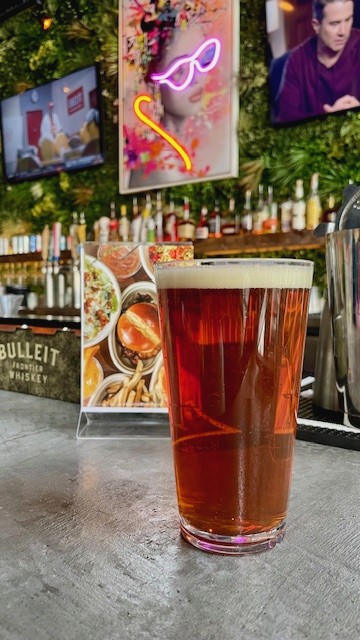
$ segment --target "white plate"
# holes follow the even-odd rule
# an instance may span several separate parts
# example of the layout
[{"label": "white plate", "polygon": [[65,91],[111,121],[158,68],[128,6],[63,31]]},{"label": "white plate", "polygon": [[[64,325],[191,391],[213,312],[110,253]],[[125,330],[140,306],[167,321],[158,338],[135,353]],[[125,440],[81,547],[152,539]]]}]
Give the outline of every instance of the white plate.
[{"label": "white plate", "polygon": [[[83,380],[83,398],[85,405],[89,400],[89,399],[96,391],[98,387],[102,382],[104,378],[104,372],[102,367],[100,363],[95,356],[90,356],[89,360],[88,361],[87,366],[84,367]],[[95,391],[90,392],[89,395],[85,395],[86,379],[87,367],[89,366],[90,360],[96,368],[99,374],[99,381],[97,386],[96,387]]]},{"label": "white plate", "polygon": [[[111,284],[112,292],[117,301],[117,309],[110,313],[108,321],[104,327],[91,338],[87,339],[85,337],[85,329],[86,317],[85,308],[83,313],[84,317],[83,319],[84,343],[85,348],[93,346],[108,337],[112,329],[116,324],[121,311],[121,293],[119,285],[115,276],[110,269],[99,260],[91,256],[85,255],[84,258],[84,281],[85,279],[85,273],[87,269],[87,263],[94,266],[99,272],[101,277],[103,278]],[[101,282],[99,282],[99,290],[101,290],[102,286]],[[85,285],[84,287],[84,297],[85,295]],[[84,298],[84,305],[86,301]]]},{"label": "white plate", "polygon": [[106,390],[110,384],[115,383],[121,383],[128,377],[122,373],[117,373],[109,376],[104,379],[90,398],[89,403],[88,401],[88,406],[101,406],[101,402],[105,396]]},{"label": "white plate", "polygon": [[137,245],[120,243],[115,242],[111,243],[100,244],[97,254],[98,258],[107,266],[112,270],[116,278],[120,281],[124,281],[134,276],[139,270],[141,266],[141,260],[138,247]]},{"label": "white plate", "polygon": [[[136,364],[133,364],[128,358],[124,357],[122,347],[116,337],[116,329],[109,334],[108,341],[109,352],[113,363],[116,368],[124,373],[131,375],[135,372]],[[152,372],[158,360],[161,355],[161,351],[152,358],[143,360],[143,375],[147,375]]]},{"label": "white plate", "polygon": [[[140,294],[148,295],[155,304],[157,304],[157,293],[155,285],[149,281],[142,281],[131,284],[122,291],[122,309],[124,311],[137,302],[140,302],[137,296]],[[111,358],[116,368],[125,373],[131,374],[136,370],[136,365],[123,355],[123,349],[116,336],[117,325],[115,324],[108,338],[108,345]],[[157,360],[159,354],[156,354],[154,357],[143,360],[144,366],[143,375],[151,373]]]},{"label": "white plate", "polygon": [[122,293],[122,309],[126,309],[133,304],[141,300],[136,299],[138,294],[143,294],[151,296],[151,300],[157,304],[158,300],[157,296],[157,292],[155,284],[149,281],[140,281],[132,284],[125,288]]}]

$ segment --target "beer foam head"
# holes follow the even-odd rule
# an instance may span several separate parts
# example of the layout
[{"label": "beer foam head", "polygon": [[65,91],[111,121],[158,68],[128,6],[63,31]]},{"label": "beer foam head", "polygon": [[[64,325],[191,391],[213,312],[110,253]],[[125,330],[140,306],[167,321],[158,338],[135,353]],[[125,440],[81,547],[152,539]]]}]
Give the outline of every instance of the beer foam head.
[{"label": "beer foam head", "polygon": [[229,259],[199,260],[156,264],[155,273],[157,288],[230,289],[259,288],[310,289],[312,285],[313,269],[313,263],[305,260],[265,259]]}]

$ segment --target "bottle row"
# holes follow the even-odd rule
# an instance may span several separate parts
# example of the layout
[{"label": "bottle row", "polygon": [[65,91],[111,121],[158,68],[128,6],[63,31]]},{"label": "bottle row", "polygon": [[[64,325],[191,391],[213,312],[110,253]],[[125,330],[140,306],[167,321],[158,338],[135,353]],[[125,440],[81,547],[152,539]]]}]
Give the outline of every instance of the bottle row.
[{"label": "bottle row", "polygon": [[265,190],[264,185],[260,184],[256,193],[246,190],[243,207],[236,206],[235,198],[230,198],[226,210],[222,210],[217,200],[209,210],[204,204],[199,211],[190,210],[189,198],[184,197],[181,205],[176,206],[172,197],[166,205],[162,200],[162,193],[157,191],[155,203],[150,194],[146,194],[145,201],[139,206],[137,197],[133,197],[132,212],[128,211],[128,206],[122,203],[118,216],[114,201],[110,206],[109,215],[104,215],[94,222],[92,229],[87,225],[84,212],[73,214],[72,223],[67,234],[62,233],[62,227],[60,222],[53,223],[51,230],[47,224],[41,234],[9,237],[0,236],[0,255],[36,253],[40,253],[43,260],[53,263],[58,262],[62,250],[71,250],[72,260],[78,260],[78,248],[86,239],[102,242],[116,241],[133,242],[169,242],[201,240],[245,234],[259,235],[264,233],[298,231],[315,229],[320,222],[334,222],[336,217],[335,198],[331,195],[324,210],[319,195],[319,176],[315,172],[311,178],[310,189],[305,198],[304,181],[297,178],[293,196],[279,204],[274,200],[273,188],[270,184]]},{"label": "bottle row", "polygon": [[265,195],[264,185],[260,184],[256,196],[256,202],[252,201],[253,194],[247,189],[245,196],[245,203],[240,222],[240,232],[258,235],[264,233],[299,231],[315,229],[321,222],[335,222],[337,211],[335,207],[335,197],[331,194],[324,209],[320,199],[318,187],[319,177],[315,172],[311,178],[309,193],[305,196],[303,179],[296,179],[294,194],[279,204],[274,201],[273,189],[270,184]]},{"label": "bottle row", "polygon": [[80,309],[81,299],[81,278],[79,265],[75,261],[62,259],[55,263],[39,260],[15,263],[0,263],[0,291],[10,293],[18,293],[24,296],[23,306],[33,310],[37,307],[55,308],[73,308]]},{"label": "bottle row", "polygon": [[103,216],[94,224],[93,239],[102,242],[115,240],[140,242],[189,241],[250,233],[255,235],[280,231],[285,232],[296,230],[315,229],[321,221],[334,222],[336,215],[334,195],[329,197],[327,205],[323,210],[318,191],[318,174],[313,174],[309,193],[305,196],[303,179],[296,180],[294,195],[279,205],[274,199],[272,185],[268,186],[266,193],[263,184],[259,185],[257,194],[246,191],[244,204],[242,208],[237,207],[234,197],[230,198],[226,210],[221,210],[217,200],[209,211],[207,206],[202,206],[200,211],[191,211],[188,197],[184,197],[182,206],[177,208],[171,198],[167,205],[163,204],[161,193],[157,192],[156,203],[152,202],[151,196],[147,193],[143,208],[138,206],[137,196],[133,198],[132,211],[129,215],[126,205],[121,205],[119,219],[116,214],[115,204],[111,203],[110,216]]},{"label": "bottle row", "polygon": [[55,222],[50,229],[49,225],[45,225],[42,233],[14,235],[10,237],[4,235],[0,235],[0,256],[30,254],[40,254],[43,259],[58,260],[62,252],[67,250],[72,252],[74,260],[78,255],[78,248],[80,244],[86,240],[86,222],[84,212],[81,212],[79,218],[75,211],[72,215],[73,221],[67,234],[62,233],[62,226],[60,222]]}]

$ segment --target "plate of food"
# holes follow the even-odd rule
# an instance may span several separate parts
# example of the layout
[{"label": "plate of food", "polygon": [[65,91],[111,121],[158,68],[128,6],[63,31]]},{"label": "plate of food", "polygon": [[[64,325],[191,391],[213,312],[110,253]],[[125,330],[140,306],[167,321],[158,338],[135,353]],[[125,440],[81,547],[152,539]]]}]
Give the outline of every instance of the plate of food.
[{"label": "plate of food", "polygon": [[100,349],[100,345],[96,345],[84,349],[83,356],[83,400],[85,405],[104,379],[104,373],[100,363],[96,357],[96,355]]},{"label": "plate of food", "polygon": [[143,375],[143,364],[140,359],[135,370],[130,376],[123,373],[116,373],[106,377],[90,399],[89,406],[100,406],[106,408],[119,409],[117,408],[145,406],[150,402],[151,395],[146,387]]},{"label": "plate of food", "polygon": [[118,243],[114,243],[100,244],[98,251],[98,257],[114,274],[119,281],[123,281],[135,275],[139,271],[141,264],[138,245]]},{"label": "plate of food", "polygon": [[83,264],[84,268],[83,279],[84,286],[83,323],[83,329],[84,347],[87,348],[99,343],[107,337],[116,323],[119,317],[121,309],[121,294],[119,285],[115,276],[110,269],[97,258],[85,255]]},{"label": "plate of food", "polygon": [[122,372],[129,373],[134,371],[140,359],[143,363],[144,374],[150,373],[153,369],[157,357],[161,351],[160,334],[156,290],[153,284],[149,282],[138,282],[124,290],[122,311],[108,339],[109,352],[115,366]]},{"label": "plate of food", "polygon": [[151,280],[155,282],[155,264],[158,262],[167,262],[175,260],[185,260],[193,258],[193,247],[192,243],[182,244],[163,243],[154,245],[148,244],[144,244],[140,246],[140,251],[141,261],[143,268]]}]

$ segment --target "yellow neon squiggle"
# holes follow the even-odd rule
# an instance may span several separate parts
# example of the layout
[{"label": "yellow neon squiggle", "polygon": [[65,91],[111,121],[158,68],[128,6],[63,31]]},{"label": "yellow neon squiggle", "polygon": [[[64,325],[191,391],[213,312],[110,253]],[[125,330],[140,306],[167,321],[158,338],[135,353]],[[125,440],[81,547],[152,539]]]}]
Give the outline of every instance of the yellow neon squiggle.
[{"label": "yellow neon squiggle", "polygon": [[191,160],[189,156],[183,147],[179,144],[175,138],[174,138],[142,112],[139,105],[143,102],[147,102],[148,103],[152,102],[152,98],[146,94],[137,96],[134,102],[134,111],[137,117],[148,126],[162,137],[177,151],[184,161],[185,167],[188,171],[192,168],[192,164]]}]

